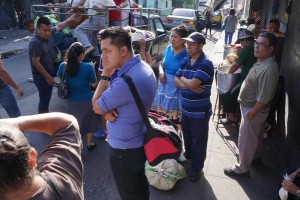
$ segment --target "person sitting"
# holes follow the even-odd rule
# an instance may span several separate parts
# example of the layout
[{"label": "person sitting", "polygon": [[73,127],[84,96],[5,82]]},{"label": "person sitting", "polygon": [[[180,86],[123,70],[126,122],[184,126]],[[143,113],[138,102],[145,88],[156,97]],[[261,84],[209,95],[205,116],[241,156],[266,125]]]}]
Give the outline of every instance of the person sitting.
[{"label": "person sitting", "polygon": [[[82,143],[79,131],[79,126],[76,120],[73,116],[62,113],[49,113],[6,119],[0,119],[0,199],[5,200],[16,200],[33,199],[37,200],[54,199],[65,199],[80,200],[84,199],[83,186],[83,165],[81,155],[82,147]],[[51,137],[45,149],[38,157],[38,153],[25,136],[24,131],[37,131],[48,135]],[[28,134],[37,134],[32,132],[28,132]]]}]

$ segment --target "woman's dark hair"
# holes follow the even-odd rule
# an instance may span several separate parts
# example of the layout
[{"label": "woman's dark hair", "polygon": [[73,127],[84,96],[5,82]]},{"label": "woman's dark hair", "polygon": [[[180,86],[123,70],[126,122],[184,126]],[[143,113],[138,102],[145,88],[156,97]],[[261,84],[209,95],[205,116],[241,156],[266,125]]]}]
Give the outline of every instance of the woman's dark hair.
[{"label": "woman's dark hair", "polygon": [[47,25],[47,26],[51,25],[51,22],[49,18],[43,16],[41,17],[37,20],[37,24],[36,25],[39,29],[41,26],[41,24]]},{"label": "woman's dark hair", "polygon": [[129,52],[133,52],[131,42],[132,44],[131,37],[127,31],[121,27],[119,26],[114,26],[106,29],[101,30],[99,33],[101,40],[104,40],[108,38],[111,38],[111,44],[120,48],[124,46],[126,46],[127,47]]},{"label": "woman's dark hair", "polygon": [[175,31],[181,38],[189,37],[187,36],[189,35],[187,27],[183,24],[181,25],[180,25],[171,29],[171,31]]},{"label": "woman's dark hair", "polygon": [[2,199],[2,194],[5,194],[5,191],[16,189],[21,186],[25,184],[30,184],[32,180],[34,174],[34,170],[31,170],[29,164],[29,157],[31,146],[26,138],[22,132],[16,129],[9,127],[1,127],[0,130],[0,199]]},{"label": "woman's dark hair", "polygon": [[270,47],[271,46],[276,47],[277,39],[275,35],[269,32],[265,31],[259,34],[259,37],[263,37],[268,39]]},{"label": "woman's dark hair", "polygon": [[235,9],[232,8],[232,10],[231,8],[229,14],[231,15],[235,15],[235,11],[236,13]]},{"label": "woman's dark hair", "polygon": [[76,42],[72,44],[68,50],[65,59],[66,71],[72,78],[72,76],[76,76],[78,74],[80,67],[79,55],[83,53],[84,53],[85,49],[81,43],[77,42]]}]

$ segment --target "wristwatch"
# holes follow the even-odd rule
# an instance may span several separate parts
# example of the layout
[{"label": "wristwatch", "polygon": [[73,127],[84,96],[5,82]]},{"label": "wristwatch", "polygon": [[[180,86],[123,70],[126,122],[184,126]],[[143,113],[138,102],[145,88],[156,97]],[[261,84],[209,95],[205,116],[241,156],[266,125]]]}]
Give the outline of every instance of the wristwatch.
[{"label": "wristwatch", "polygon": [[100,77],[100,81],[101,80],[111,81],[111,77],[107,76],[105,76],[101,75]]},{"label": "wristwatch", "polygon": [[296,196],[299,197],[300,197],[300,189],[298,189],[296,193]]}]

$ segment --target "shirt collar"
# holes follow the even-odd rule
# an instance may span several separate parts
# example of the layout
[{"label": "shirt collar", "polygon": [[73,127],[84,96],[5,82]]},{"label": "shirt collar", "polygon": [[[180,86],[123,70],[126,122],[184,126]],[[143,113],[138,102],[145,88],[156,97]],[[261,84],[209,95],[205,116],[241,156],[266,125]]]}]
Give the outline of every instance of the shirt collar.
[{"label": "shirt collar", "polygon": [[276,62],[275,56],[272,56],[268,58],[263,60],[264,61],[257,61],[257,64],[260,65],[264,65],[270,62]]},{"label": "shirt collar", "polygon": [[123,74],[126,74],[131,68],[139,62],[141,62],[141,58],[139,54],[137,55],[136,55],[131,58],[123,65],[118,73],[118,77],[119,76]]}]

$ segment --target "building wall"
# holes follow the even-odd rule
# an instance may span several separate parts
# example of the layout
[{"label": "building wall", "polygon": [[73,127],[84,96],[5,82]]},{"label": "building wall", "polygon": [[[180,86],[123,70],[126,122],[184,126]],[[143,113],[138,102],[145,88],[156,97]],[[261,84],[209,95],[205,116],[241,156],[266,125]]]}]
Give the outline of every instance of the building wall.
[{"label": "building wall", "polygon": [[300,106],[300,97],[299,93],[300,89],[300,44],[300,21],[299,17],[300,5],[300,1],[294,1],[291,15],[290,15],[287,27],[287,31],[285,39],[285,43],[283,51],[282,64],[282,70],[284,75],[285,81],[285,87],[287,99],[287,105],[286,116],[287,132],[286,137],[287,149],[289,161],[292,167],[299,167],[300,165]]},{"label": "building wall", "polygon": [[161,10],[160,14],[163,16],[165,16],[169,15],[172,11],[172,0],[161,0],[159,4],[159,7]]}]

